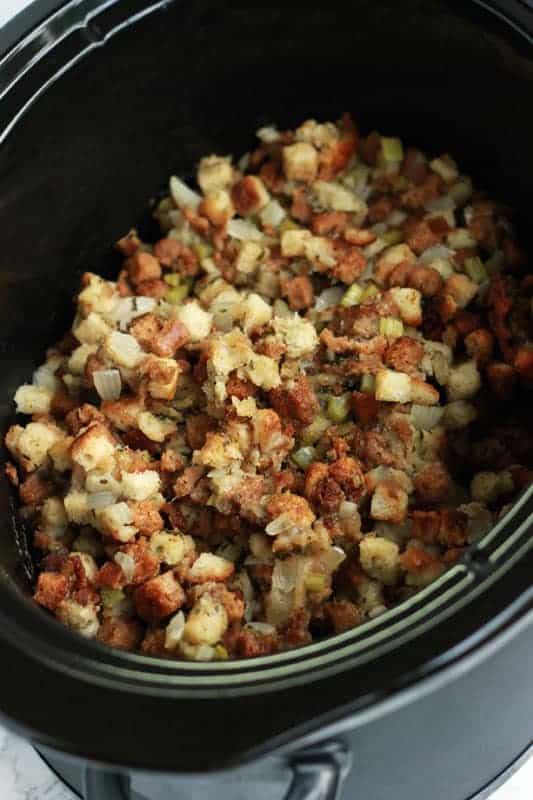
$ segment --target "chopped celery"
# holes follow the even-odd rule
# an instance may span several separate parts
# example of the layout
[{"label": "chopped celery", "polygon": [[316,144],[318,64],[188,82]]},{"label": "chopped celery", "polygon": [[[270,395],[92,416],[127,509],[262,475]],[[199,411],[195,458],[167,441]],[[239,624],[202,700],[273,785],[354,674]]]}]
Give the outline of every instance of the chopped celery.
[{"label": "chopped celery", "polygon": [[307,470],[311,463],[315,460],[315,456],[316,452],[314,447],[310,446],[304,446],[295,451],[292,455],[292,459],[303,471]]},{"label": "chopped celery", "polygon": [[391,181],[392,187],[394,192],[399,193],[407,190],[410,186],[409,180],[406,176],[402,175],[394,175]]},{"label": "chopped celery", "polygon": [[485,268],[488,274],[491,275],[501,270],[503,266],[504,262],[504,257],[502,251],[496,250],[491,256],[485,263]]},{"label": "chopped celery", "polygon": [[345,421],[349,415],[350,411],[350,397],[347,393],[339,396],[330,396],[327,403],[327,414],[333,422],[338,423]]},{"label": "chopped celery", "polygon": [[242,549],[240,545],[234,542],[229,542],[219,546],[217,549],[216,554],[226,560],[234,563],[238,561],[242,553]]},{"label": "chopped celery", "polygon": [[102,588],[101,591],[101,597],[103,605],[107,608],[112,608],[118,605],[125,599],[125,593],[121,590],[116,589],[112,589]]},{"label": "chopped celery", "polygon": [[377,286],[373,283],[369,283],[364,289],[361,298],[360,302],[363,302],[376,296],[379,295],[380,292]]},{"label": "chopped celery", "polygon": [[312,593],[317,592],[321,592],[327,587],[328,581],[326,576],[320,573],[309,572],[305,577],[305,587],[307,591]]},{"label": "chopped celery", "polygon": [[228,660],[229,656],[227,649],[221,644],[217,644],[214,649],[214,656],[216,660]]},{"label": "chopped celery", "polygon": [[360,391],[369,394],[373,394],[375,390],[375,377],[370,374],[364,374],[362,377],[360,387]]},{"label": "chopped celery", "polygon": [[213,253],[213,248],[210,244],[203,242],[199,242],[193,246],[193,250],[200,261],[201,261],[205,258],[210,257]]},{"label": "chopped celery", "polygon": [[283,233],[289,230],[297,230],[301,228],[293,219],[286,218],[281,224],[279,228],[280,233]]},{"label": "chopped celery", "polygon": [[399,162],[403,160],[403,147],[400,139],[393,137],[381,137],[382,154],[386,163]]},{"label": "chopped celery", "polygon": [[327,418],[322,415],[317,415],[314,419],[302,432],[302,441],[304,445],[311,445],[320,439],[320,438],[330,426],[331,422]]},{"label": "chopped celery", "polygon": [[343,307],[350,307],[358,304],[360,301],[363,294],[363,289],[359,284],[355,283],[348,288],[342,297],[339,304]]},{"label": "chopped celery", "polygon": [[177,273],[169,273],[164,276],[164,280],[170,287],[175,287],[181,284],[182,280],[181,276]]},{"label": "chopped celery", "polygon": [[190,289],[190,285],[186,283],[182,283],[168,289],[165,295],[164,299],[169,303],[173,305],[178,305],[188,296]]},{"label": "chopped celery", "polygon": [[471,280],[477,283],[482,283],[487,277],[487,271],[484,264],[479,257],[465,258],[464,264],[465,270]]},{"label": "chopped celery", "polygon": [[380,236],[387,243],[388,247],[393,245],[398,244],[404,241],[404,234],[402,230],[392,228]]},{"label": "chopped celery", "polygon": [[275,316],[283,318],[293,318],[293,313],[286,302],[280,299],[276,299],[273,304],[274,314]]},{"label": "chopped celery", "polygon": [[402,321],[392,317],[385,317],[380,319],[380,334],[390,338],[397,338],[402,336],[404,332],[403,322]]}]

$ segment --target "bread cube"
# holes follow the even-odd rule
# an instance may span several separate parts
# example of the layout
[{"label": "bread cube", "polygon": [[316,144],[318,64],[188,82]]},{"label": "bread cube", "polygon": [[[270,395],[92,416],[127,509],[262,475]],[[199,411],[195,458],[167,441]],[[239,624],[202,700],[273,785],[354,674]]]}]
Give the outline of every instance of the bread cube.
[{"label": "bread cube", "polygon": [[111,505],[96,513],[96,519],[99,530],[113,539],[122,543],[130,541],[138,532],[136,527],[132,525],[133,516],[131,510],[125,502],[120,502]]},{"label": "bread cube", "polygon": [[310,144],[305,142],[301,142],[283,147],[282,154],[284,172],[287,179],[291,181],[302,181],[310,184],[315,179],[318,169],[318,151]]},{"label": "bread cube", "polygon": [[50,389],[41,386],[23,385],[18,388],[14,398],[17,413],[30,414],[48,414],[50,411],[53,393]]},{"label": "bread cube", "polygon": [[70,451],[73,462],[77,464],[87,471],[93,469],[101,462],[112,455],[115,449],[115,443],[112,436],[106,427],[100,423],[97,422],[92,424],[74,439]]},{"label": "bread cube", "polygon": [[376,400],[380,401],[404,403],[410,402],[411,398],[411,377],[405,373],[384,369],[377,372],[375,382],[375,394]]},{"label": "bread cube", "polygon": [[154,470],[145,470],[141,472],[125,472],[122,474],[121,487],[121,493],[128,499],[139,501],[147,500],[154,493],[159,491],[161,483],[159,473]]},{"label": "bread cube", "polygon": [[202,158],[199,164],[197,176],[197,181],[204,195],[226,189],[232,184],[234,177],[234,171],[229,157],[225,157],[212,155]]},{"label": "bread cube", "polygon": [[211,330],[213,315],[202,308],[196,299],[177,307],[176,316],[184,325],[188,331],[192,341],[197,342],[207,338]]},{"label": "bread cube", "polygon": [[370,535],[366,535],[360,543],[359,548],[361,565],[367,574],[371,577],[387,585],[393,585],[397,581],[399,574],[399,550],[398,545],[387,539],[378,536]]},{"label": "bread cube", "polygon": [[481,377],[475,361],[469,360],[458,366],[451,367],[447,385],[447,393],[449,401],[466,400],[471,398],[478,392],[481,387]]}]

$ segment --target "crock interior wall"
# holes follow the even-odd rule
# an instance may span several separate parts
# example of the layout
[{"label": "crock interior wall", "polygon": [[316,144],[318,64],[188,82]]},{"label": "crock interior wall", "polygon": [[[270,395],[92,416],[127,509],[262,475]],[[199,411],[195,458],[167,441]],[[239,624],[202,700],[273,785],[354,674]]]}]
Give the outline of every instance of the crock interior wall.
[{"label": "crock interior wall", "polygon": [[[205,153],[239,153],[251,146],[253,131],[263,123],[290,125],[309,116],[332,119],[349,109],[363,131],[376,128],[437,153],[449,150],[480,185],[529,216],[533,170],[530,145],[533,136],[532,67],[510,33],[483,12],[463,9],[465,5],[417,0],[399,3],[370,1],[299,8],[243,8],[235,3],[176,3],[107,40],[52,85],[15,127],[0,151],[0,348],[3,369],[0,390],[0,428],[2,432],[12,419],[11,395],[68,325],[72,315],[71,300],[83,271],[92,270],[112,275],[119,267],[108,246],[135,222],[146,222],[147,197],[163,188],[169,173],[192,176],[197,159]],[[0,559],[6,576],[25,586],[18,567],[20,560],[9,520],[9,489],[3,475],[0,487],[0,513],[4,522],[0,536]]]}]

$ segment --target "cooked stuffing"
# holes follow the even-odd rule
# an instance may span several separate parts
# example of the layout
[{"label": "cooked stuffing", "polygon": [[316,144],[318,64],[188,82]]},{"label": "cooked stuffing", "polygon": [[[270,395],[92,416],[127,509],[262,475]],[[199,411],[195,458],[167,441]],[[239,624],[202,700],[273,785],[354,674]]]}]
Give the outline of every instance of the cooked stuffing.
[{"label": "cooked stuffing", "polygon": [[532,476],[528,404],[517,402],[533,382],[532,287],[525,254],[515,241],[508,211],[479,192],[447,153],[432,158],[392,137],[360,134],[348,114],[336,124],[308,120],[291,132],[262,127],[259,147],[239,161],[213,153],[199,161],[196,190],[175,176],[154,214],[162,232],[156,241],[143,241],[134,229],[115,244],[122,264],[116,282],[89,272],[83,276],[72,330],[14,396],[16,411],[23,416],[6,433],[8,479],[18,489],[25,519],[34,526],[33,544],[41,554],[35,601],[77,632],[117,648],[176,659],[211,660],[258,656],[305,644],[317,636],[345,631],[377,616],[437,578],[492,526]]}]

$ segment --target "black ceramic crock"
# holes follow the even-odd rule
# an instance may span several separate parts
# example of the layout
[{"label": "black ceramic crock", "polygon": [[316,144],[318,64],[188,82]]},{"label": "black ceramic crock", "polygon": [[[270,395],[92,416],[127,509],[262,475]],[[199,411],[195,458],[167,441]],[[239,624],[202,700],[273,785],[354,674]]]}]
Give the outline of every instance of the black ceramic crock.
[{"label": "black ceramic crock", "polygon": [[[0,61],[0,429],[12,422],[12,394],[71,320],[72,298],[82,272],[91,269],[112,275],[117,266],[108,246],[137,220],[148,236],[146,197],[162,189],[170,172],[190,176],[199,157],[209,152],[236,153],[249,148],[255,128],[272,120],[286,126],[310,116],[334,118],[349,109],[363,129],[377,128],[435,152],[451,151],[479,184],[516,208],[521,238],[530,247],[533,180],[533,14],[523,2],[468,2],[367,0],[279,7],[262,3],[117,0],[71,0],[20,39]],[[0,708],[7,723],[30,739],[64,774],[81,767],[84,796],[93,800],[127,798],[277,798],[329,800],[336,796],[385,800],[465,800],[498,781],[527,752],[533,736],[533,645],[531,497],[524,494],[511,513],[460,562],[415,598],[360,628],[281,655],[212,664],[170,662],[113,651],[67,631],[28,600],[33,563],[4,478],[0,486]],[[17,24],[34,24],[44,7],[37,3]]]}]

